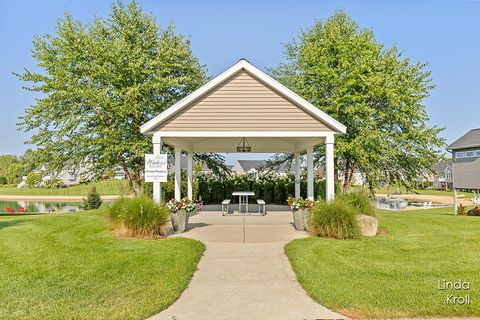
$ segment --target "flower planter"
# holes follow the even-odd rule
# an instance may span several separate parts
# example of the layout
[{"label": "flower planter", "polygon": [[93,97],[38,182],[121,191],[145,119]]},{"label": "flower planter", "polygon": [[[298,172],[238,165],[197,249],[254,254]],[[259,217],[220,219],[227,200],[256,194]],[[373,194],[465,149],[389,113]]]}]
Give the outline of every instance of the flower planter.
[{"label": "flower planter", "polygon": [[172,226],[175,233],[181,233],[185,232],[188,225],[188,221],[189,219],[190,213],[183,209],[182,209],[170,214],[171,218]]},{"label": "flower planter", "polygon": [[293,216],[294,226],[296,230],[301,231],[306,231],[306,220],[308,212],[308,209],[300,209],[296,210],[293,210]]}]

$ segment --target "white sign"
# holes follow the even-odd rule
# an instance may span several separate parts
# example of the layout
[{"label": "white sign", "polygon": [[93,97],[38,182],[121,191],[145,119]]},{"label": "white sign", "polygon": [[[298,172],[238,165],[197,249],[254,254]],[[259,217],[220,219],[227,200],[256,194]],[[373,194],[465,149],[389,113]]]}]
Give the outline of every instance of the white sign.
[{"label": "white sign", "polygon": [[145,182],[166,182],[168,173],[167,170],[167,154],[145,154]]}]

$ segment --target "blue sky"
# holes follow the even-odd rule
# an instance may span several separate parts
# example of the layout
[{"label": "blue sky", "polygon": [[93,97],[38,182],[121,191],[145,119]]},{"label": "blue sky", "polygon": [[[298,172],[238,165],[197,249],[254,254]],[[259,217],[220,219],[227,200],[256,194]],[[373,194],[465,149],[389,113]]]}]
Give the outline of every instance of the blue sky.
[{"label": "blue sky", "polygon": [[[291,41],[300,30],[309,26],[317,19],[326,18],[338,9],[343,9],[362,26],[373,29],[377,39],[389,46],[395,44],[413,61],[428,62],[436,87],[425,102],[432,124],[447,128],[443,134],[449,143],[470,129],[480,127],[480,58],[480,38],[479,33],[480,1],[271,1],[170,1],[138,0],[144,10],[153,14],[161,25],[165,25],[171,22],[175,24],[177,32],[190,37],[193,50],[202,64],[206,64],[209,75],[216,75],[243,57],[262,69],[276,65],[282,60],[284,43]],[[36,63],[30,56],[31,42],[35,35],[54,32],[56,21],[67,9],[76,18],[88,22],[94,15],[107,16],[111,1],[29,1],[13,0],[0,2],[0,37],[2,45],[0,52],[0,154],[21,154],[28,147],[23,143],[30,135],[16,131],[16,124],[24,109],[35,101],[35,94],[22,90],[22,84],[10,73],[21,72],[23,67],[32,68]],[[229,162],[235,158],[229,155]],[[256,158],[254,154],[246,158]]]}]

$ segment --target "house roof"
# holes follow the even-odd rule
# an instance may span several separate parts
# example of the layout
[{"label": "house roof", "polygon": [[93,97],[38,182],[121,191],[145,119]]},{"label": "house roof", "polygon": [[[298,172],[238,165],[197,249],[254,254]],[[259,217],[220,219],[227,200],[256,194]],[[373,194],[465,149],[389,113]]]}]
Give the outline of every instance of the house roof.
[{"label": "house roof", "polygon": [[251,64],[245,59],[240,59],[237,63],[192,93],[141,126],[140,131],[145,134],[153,134],[156,128],[163,123],[172,118],[196,101],[221,85],[237,74],[241,71],[246,71],[272,89],[290,100],[301,109],[309,114],[320,122],[324,123],[332,129],[334,133],[346,133],[346,127],[342,124],[301,97]]},{"label": "house roof", "polygon": [[[188,167],[188,159],[186,155],[183,155],[182,154],[180,164],[181,162],[180,168],[186,170]],[[168,157],[168,161],[169,165],[173,168],[175,165],[175,158],[173,157]],[[202,171],[205,172],[211,171],[206,164],[202,163],[201,162],[202,167]]]},{"label": "house roof", "polygon": [[[246,172],[250,171],[252,169],[260,170],[261,169],[266,165],[266,161],[264,160],[237,160],[238,164],[242,167],[243,171]],[[286,165],[282,163],[275,171],[280,173],[282,172],[286,172]]]},{"label": "house roof", "polygon": [[476,128],[478,129],[473,129],[468,132],[448,146],[448,150],[452,150],[463,149],[469,148],[480,147],[480,128]]},{"label": "house roof", "polygon": [[434,169],[439,172],[444,172],[448,167],[452,168],[452,160],[450,159],[445,163],[441,163],[435,166]]}]

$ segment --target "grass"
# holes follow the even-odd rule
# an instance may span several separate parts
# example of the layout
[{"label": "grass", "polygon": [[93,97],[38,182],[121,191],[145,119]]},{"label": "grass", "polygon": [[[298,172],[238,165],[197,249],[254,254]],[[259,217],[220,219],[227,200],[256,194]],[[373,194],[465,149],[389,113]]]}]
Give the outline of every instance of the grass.
[{"label": "grass", "polygon": [[0,216],[0,319],[144,319],[164,309],[176,300],[189,283],[198,262],[204,250],[204,246],[200,242],[183,238],[177,238],[165,240],[120,240],[113,237],[107,224],[105,209],[91,211],[65,214],[45,214],[22,216]]},{"label": "grass", "polygon": [[[310,296],[319,303],[350,316],[361,318],[478,316],[480,312],[480,254],[480,217],[453,216],[451,208],[397,212],[387,211],[379,211],[380,226],[387,234],[371,238],[364,238],[360,240],[339,240],[311,237],[292,241],[286,245],[285,250],[300,282]],[[470,282],[471,289],[467,291],[438,291],[437,282],[444,279],[455,281],[461,280]],[[447,294],[462,295],[471,294],[472,304],[463,306],[446,304]]]},{"label": "grass", "polygon": [[102,180],[100,181],[92,182],[85,184],[76,185],[64,188],[53,189],[49,188],[27,188],[5,187],[0,187],[0,195],[32,195],[69,196],[85,196],[90,191],[92,187],[96,187],[97,191],[102,195],[129,195],[129,189],[126,180]]}]

